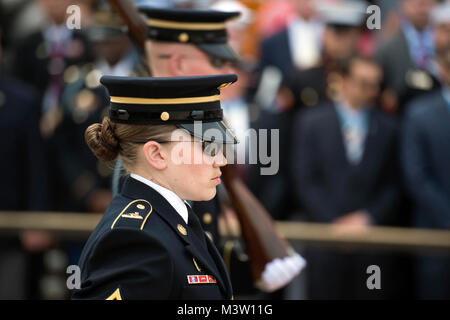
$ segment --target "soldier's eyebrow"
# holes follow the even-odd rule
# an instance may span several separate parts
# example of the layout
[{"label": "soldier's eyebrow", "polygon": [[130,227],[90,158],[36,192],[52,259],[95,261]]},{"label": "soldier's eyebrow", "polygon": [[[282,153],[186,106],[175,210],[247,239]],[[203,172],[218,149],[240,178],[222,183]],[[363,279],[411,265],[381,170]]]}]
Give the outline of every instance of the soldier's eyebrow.
[{"label": "soldier's eyebrow", "polygon": [[158,54],[157,57],[161,59],[169,59],[173,56],[170,54]]}]

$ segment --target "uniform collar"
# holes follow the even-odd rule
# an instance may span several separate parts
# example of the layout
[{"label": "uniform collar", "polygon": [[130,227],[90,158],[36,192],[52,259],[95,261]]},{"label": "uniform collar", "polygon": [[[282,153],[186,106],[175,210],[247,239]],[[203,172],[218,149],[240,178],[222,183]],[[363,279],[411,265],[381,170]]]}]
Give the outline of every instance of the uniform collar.
[{"label": "uniform collar", "polygon": [[186,224],[188,223],[188,211],[185,202],[178,196],[172,191],[153,182],[137,174],[131,173],[130,177],[135,179],[147,185],[156,191],[169,202],[169,203],[175,210],[179,214]]}]

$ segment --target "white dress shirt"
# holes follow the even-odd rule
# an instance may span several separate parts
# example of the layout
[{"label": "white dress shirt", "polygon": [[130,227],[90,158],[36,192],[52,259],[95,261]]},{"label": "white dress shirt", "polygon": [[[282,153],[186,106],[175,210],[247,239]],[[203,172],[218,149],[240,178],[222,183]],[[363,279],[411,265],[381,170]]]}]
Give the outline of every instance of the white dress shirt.
[{"label": "white dress shirt", "polygon": [[359,164],[362,159],[369,125],[368,120],[369,115],[366,108],[354,109],[349,106],[345,101],[341,101],[336,104],[336,108],[340,122],[342,132],[344,140],[344,144],[349,162],[355,165]]},{"label": "white dress shirt", "polygon": [[187,225],[188,221],[188,211],[185,202],[177,195],[172,191],[153,182],[137,174],[131,173],[130,177],[135,179],[147,185],[156,191],[168,201],[169,203],[176,211],[182,218]]},{"label": "white dress shirt", "polygon": [[315,66],[319,63],[321,56],[321,38],[323,31],[323,25],[316,20],[308,21],[299,18],[289,24],[289,25],[287,30],[291,55],[295,66],[301,70],[310,68]]}]

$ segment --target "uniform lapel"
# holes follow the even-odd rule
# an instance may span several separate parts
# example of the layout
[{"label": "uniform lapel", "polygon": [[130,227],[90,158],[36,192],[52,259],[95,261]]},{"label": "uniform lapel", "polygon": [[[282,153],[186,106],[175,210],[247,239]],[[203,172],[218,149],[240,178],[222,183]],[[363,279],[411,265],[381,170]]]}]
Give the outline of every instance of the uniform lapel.
[{"label": "uniform lapel", "polygon": [[205,256],[205,250],[199,250],[200,244],[198,240],[193,237],[190,237],[191,244],[186,245],[185,249],[193,255],[200,263],[203,268],[215,278],[218,285],[224,295],[226,296],[230,295],[228,289],[219,271],[220,268],[216,261],[215,257],[211,252],[211,250],[207,250],[211,253],[212,258]]},{"label": "uniform lapel", "polygon": [[378,129],[379,124],[376,118],[375,114],[373,110],[369,110],[368,115],[367,130],[367,134],[365,139],[363,148],[364,148],[361,160],[359,164],[359,168],[366,168],[369,163],[373,160],[379,158],[373,155],[378,153],[378,150],[375,149],[379,147],[381,141],[380,141],[378,133],[379,127]]},{"label": "uniform lapel", "polygon": [[233,293],[232,292],[232,288],[231,281],[228,274],[226,267],[219,252],[214,244],[209,237],[206,237],[208,248],[211,255],[214,260],[217,267],[222,277],[222,279],[226,289],[226,297],[231,298]]},{"label": "uniform lapel", "polygon": [[340,121],[339,116],[337,109],[337,105],[332,104],[330,121],[327,125],[329,129],[330,135],[326,135],[325,138],[328,142],[324,143],[331,143],[332,147],[330,150],[333,150],[331,158],[341,162],[341,167],[349,166],[349,162],[346,153],[345,140]]},{"label": "uniform lapel", "polygon": [[[219,287],[225,296],[229,295],[228,283],[224,282],[220,273],[221,272],[221,267],[218,263],[214,253],[210,252],[212,251],[210,245],[207,245],[212,258],[207,255],[207,251],[197,238],[189,228],[181,217],[165,198],[161,196],[158,192],[141,182],[129,177],[124,183],[122,191],[122,194],[128,197],[135,198],[142,198],[148,200],[151,204],[155,212],[168,224],[184,243],[186,249],[206,270],[211,275],[215,278]],[[184,235],[180,230],[180,226],[186,230],[187,235]],[[208,238],[206,242],[210,242]]]}]

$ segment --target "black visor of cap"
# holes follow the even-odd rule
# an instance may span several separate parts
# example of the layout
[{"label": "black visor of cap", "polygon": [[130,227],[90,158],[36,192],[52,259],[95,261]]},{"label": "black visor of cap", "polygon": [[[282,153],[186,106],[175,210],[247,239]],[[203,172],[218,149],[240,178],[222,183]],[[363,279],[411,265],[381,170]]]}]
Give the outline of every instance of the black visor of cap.
[{"label": "black visor of cap", "polygon": [[237,62],[239,59],[238,55],[235,52],[228,44],[196,44],[197,47],[209,55],[213,57],[215,57],[229,61],[233,62]]},{"label": "black visor of cap", "polygon": [[224,22],[233,18],[239,17],[240,13],[236,11],[230,12],[214,10],[207,9],[207,10],[192,9],[186,8],[161,8],[146,5],[142,6],[138,6],[139,11],[143,13],[148,18],[152,18],[169,21],[185,22],[200,23],[215,23]]},{"label": "black visor of cap", "polygon": [[239,143],[238,139],[232,129],[226,125],[225,121],[219,121],[215,122],[202,122],[183,124],[178,124],[177,127],[187,130],[192,136],[202,140],[202,141],[215,142],[219,142],[227,144],[235,144]]}]

